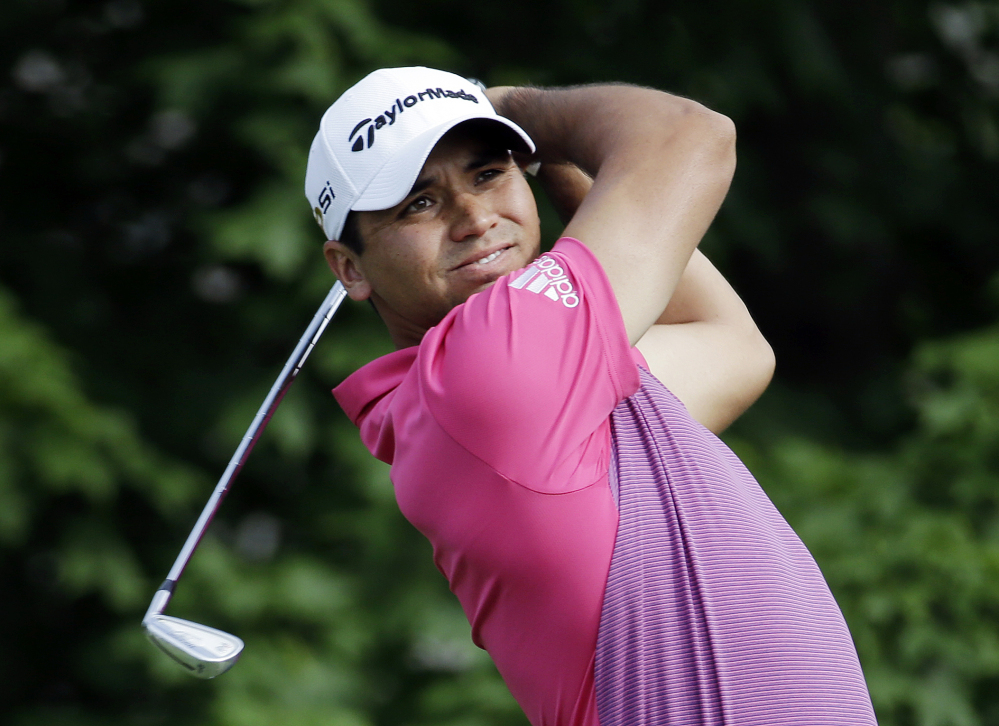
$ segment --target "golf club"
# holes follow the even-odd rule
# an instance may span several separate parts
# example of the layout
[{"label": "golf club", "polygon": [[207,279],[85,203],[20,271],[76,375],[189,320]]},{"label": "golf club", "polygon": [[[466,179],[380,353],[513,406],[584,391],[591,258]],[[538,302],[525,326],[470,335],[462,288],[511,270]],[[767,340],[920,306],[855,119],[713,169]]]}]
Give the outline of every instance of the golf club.
[{"label": "golf club", "polygon": [[147,637],[164,652],[199,678],[212,678],[228,670],[238,659],[245,645],[240,638],[222,631],[189,621],[162,614],[171,598],[176,584],[212,520],[232,482],[239,473],[258,439],[319,338],[346,296],[346,291],[338,280],[330,291],[307,328],[255,416],[173,565],[167,577],[155,594],[142,622]]}]

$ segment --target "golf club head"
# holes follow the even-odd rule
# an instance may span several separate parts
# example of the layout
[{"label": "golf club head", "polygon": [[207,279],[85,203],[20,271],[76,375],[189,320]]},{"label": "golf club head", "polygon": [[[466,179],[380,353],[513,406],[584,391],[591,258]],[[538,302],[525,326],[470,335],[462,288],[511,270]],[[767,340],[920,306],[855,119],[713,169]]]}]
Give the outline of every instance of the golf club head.
[{"label": "golf club head", "polygon": [[175,617],[158,614],[147,617],[142,624],[148,638],[168,655],[190,671],[194,676],[205,679],[213,678],[231,668],[241,655],[244,645],[241,639],[233,635],[213,628]]}]

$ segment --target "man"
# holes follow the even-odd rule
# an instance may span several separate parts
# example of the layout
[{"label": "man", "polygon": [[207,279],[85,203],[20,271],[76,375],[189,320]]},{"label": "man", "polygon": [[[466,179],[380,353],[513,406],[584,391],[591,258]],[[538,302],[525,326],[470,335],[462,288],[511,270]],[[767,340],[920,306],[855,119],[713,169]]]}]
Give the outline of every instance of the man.
[{"label": "man", "polygon": [[[700,724],[873,724],[873,712],[848,630],[812,558],[738,459],[715,436],[757,398],[772,376],[773,356],[742,303],[696,247],[719,208],[734,172],[734,132],[730,121],[691,101],[648,89],[614,85],[551,90],[497,88],[484,92],[453,74],[419,68],[378,70],[349,90],[326,112],[310,154],[305,191],[327,236],[326,259],[353,299],[372,301],[399,349],[352,374],[334,393],[374,455],[390,464],[399,508],[434,545],[435,561],[464,607],[476,643],[488,652],[533,725]],[[564,238],[540,258],[538,212],[521,170],[509,149],[524,166],[541,161],[539,177],[567,222]]]}]

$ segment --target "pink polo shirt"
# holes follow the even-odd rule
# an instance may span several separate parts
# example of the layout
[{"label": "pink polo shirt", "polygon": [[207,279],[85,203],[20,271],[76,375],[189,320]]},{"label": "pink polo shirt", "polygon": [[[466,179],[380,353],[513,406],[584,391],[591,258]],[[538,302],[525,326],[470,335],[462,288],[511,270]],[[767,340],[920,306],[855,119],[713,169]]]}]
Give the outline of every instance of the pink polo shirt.
[{"label": "pink polo shirt", "polygon": [[401,511],[433,544],[435,561],[464,607],[476,643],[488,651],[533,726],[874,726],[874,715],[848,628],[813,558],[742,463],[717,437],[695,421],[629,346],[616,300],[598,260],[580,242],[564,238],[547,254],[456,307],[418,346],[382,357],[351,376],[334,392],[371,452],[388,463]]},{"label": "pink polo shirt", "polygon": [[392,465],[391,476],[401,511],[433,544],[436,563],[460,601],[471,624],[474,642],[489,652],[510,689],[533,724],[597,724],[593,688],[593,660],[604,590],[617,528],[617,511],[607,483],[610,448],[609,415],[620,401],[638,390],[639,380],[614,294],[595,256],[577,240],[565,239],[523,271],[511,274],[451,311],[416,347],[401,350],[374,361],[346,380],[334,393],[374,455]]}]

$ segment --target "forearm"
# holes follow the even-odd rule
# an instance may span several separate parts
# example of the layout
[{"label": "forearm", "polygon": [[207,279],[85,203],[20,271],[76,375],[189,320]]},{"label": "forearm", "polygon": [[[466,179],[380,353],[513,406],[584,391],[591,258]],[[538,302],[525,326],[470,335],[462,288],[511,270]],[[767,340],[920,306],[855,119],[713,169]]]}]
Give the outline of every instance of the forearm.
[{"label": "forearm", "polygon": [[693,115],[711,113],[697,102],[660,91],[621,84],[583,86],[564,88],[503,87],[489,89],[489,95],[498,113],[509,118],[526,130],[538,147],[537,157],[544,164],[558,164],[568,162],[577,166],[593,179],[610,158],[625,164],[632,158],[640,162],[649,160],[633,141],[637,138],[647,139],[652,143],[667,138]]},{"label": "forearm", "polygon": [[[724,322],[732,325],[756,328],[742,300],[728,282],[702,253],[695,251],[685,269],[669,303],[656,323],[661,325],[697,322]],[[540,167],[537,178],[563,223],[567,224],[592,186],[593,180],[584,172],[573,164],[565,163],[550,163]]]},{"label": "forearm", "polygon": [[655,324],[670,325],[701,322],[726,324],[735,327],[757,329],[749,312],[742,300],[724,277],[700,251],[695,250],[668,304]]},{"label": "forearm", "polygon": [[[660,325],[679,324],[695,322],[721,322],[737,327],[755,330],[755,325],[740,297],[721,274],[701,252],[695,251],[685,269],[669,303],[656,323]],[[567,224],[592,186],[593,180],[584,172],[573,164],[565,163],[550,163],[540,167],[537,178],[563,223]]]}]

